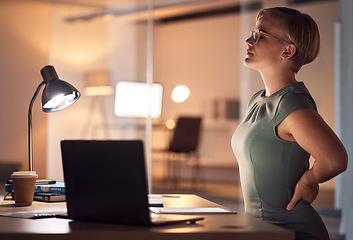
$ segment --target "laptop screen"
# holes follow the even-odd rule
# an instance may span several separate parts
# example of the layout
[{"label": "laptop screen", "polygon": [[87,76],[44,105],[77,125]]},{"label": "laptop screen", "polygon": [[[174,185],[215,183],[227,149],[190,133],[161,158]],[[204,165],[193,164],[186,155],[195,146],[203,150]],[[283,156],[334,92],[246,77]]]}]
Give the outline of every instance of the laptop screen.
[{"label": "laptop screen", "polygon": [[69,218],[83,220],[109,222],[146,225],[150,222],[148,206],[147,184],[145,168],[143,142],[139,140],[131,141],[68,140],[63,140],[61,145],[68,213]]}]

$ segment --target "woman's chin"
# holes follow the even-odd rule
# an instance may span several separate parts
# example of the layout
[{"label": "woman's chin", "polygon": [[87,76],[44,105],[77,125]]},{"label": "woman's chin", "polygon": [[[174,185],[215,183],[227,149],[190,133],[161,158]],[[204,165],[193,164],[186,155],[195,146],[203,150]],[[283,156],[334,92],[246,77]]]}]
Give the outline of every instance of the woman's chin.
[{"label": "woman's chin", "polygon": [[249,68],[254,68],[252,61],[248,58],[245,58],[244,63],[245,66]]}]

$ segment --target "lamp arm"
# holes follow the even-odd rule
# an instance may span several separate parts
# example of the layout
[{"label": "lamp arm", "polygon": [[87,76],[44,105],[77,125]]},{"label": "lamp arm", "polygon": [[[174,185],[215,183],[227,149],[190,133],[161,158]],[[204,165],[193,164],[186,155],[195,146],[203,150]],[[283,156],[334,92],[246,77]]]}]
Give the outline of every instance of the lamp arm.
[{"label": "lamp arm", "polygon": [[33,104],[41,88],[45,83],[46,82],[42,81],[37,88],[31,100],[28,111],[28,145],[29,163],[29,171],[33,171],[33,152],[32,133],[32,110]]}]

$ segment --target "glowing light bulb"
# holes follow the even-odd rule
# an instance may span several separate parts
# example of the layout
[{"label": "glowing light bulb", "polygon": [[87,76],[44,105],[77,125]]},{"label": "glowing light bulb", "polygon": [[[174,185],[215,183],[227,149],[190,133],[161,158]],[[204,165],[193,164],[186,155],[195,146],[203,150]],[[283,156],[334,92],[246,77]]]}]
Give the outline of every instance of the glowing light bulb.
[{"label": "glowing light bulb", "polygon": [[167,120],[165,124],[168,129],[171,130],[175,128],[175,121],[171,119]]},{"label": "glowing light bulb", "polygon": [[190,93],[190,91],[188,87],[183,85],[178,85],[180,86],[175,87],[172,93],[171,97],[174,102],[179,103],[183,102],[189,97]]}]

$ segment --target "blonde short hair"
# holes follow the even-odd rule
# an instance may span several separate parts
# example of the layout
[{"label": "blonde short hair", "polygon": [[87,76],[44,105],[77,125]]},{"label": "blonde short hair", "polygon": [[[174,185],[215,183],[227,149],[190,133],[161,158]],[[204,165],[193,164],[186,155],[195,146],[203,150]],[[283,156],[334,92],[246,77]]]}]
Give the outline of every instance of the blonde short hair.
[{"label": "blonde short hair", "polygon": [[286,40],[292,43],[296,46],[297,50],[294,56],[291,57],[293,65],[293,71],[298,72],[302,66],[311,62],[317,58],[319,52],[320,46],[320,36],[317,24],[309,15],[294,9],[283,7],[276,7],[274,8],[267,8],[260,10],[257,16],[257,20],[263,16],[272,16],[281,21],[281,24],[285,32]]}]

